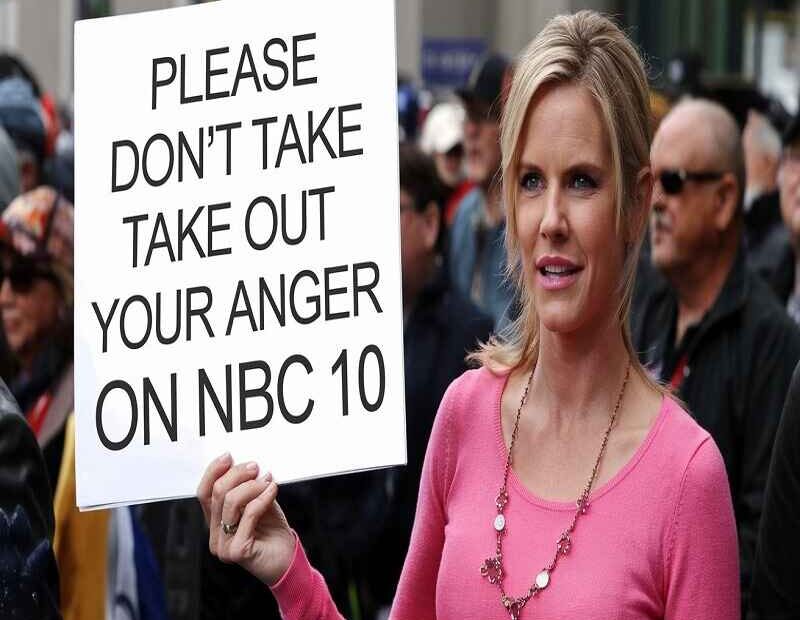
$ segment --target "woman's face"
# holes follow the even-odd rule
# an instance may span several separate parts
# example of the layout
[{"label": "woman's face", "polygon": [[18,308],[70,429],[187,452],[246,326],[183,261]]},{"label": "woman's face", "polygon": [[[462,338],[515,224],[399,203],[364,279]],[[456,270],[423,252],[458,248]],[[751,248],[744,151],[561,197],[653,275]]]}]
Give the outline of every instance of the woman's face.
[{"label": "woman's face", "polygon": [[615,230],[615,180],[609,141],[600,112],[592,96],[585,87],[573,83],[545,87],[532,99],[522,136],[524,143],[516,182],[517,190],[516,218],[525,283],[534,300],[542,329],[565,334],[600,327],[617,311],[624,258],[622,241]]},{"label": "woman's face", "polygon": [[30,268],[22,269],[13,263],[23,264],[16,255],[4,254],[0,259],[2,266],[2,282],[0,282],[0,311],[8,345],[12,352],[24,362],[51,337],[58,323],[60,309],[63,302],[57,287],[50,278],[41,277]]}]

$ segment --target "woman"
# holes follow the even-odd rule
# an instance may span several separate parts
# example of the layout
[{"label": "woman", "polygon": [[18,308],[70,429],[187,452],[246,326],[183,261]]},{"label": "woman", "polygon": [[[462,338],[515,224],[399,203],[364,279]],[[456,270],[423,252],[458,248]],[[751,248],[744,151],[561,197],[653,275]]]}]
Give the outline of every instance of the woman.
[{"label": "woman", "polygon": [[108,512],[79,513],[75,503],[73,410],[74,406],[73,379],[72,315],[73,276],[73,205],[51,188],[43,186],[15,198],[4,212],[0,221],[0,261],[3,277],[0,287],[0,308],[6,341],[18,367],[8,384],[42,449],[53,495],[52,500],[55,517],[54,549],[60,572],[61,609],[65,620],[77,620],[104,613],[105,538],[108,528]]},{"label": "woman", "polygon": [[[443,399],[428,446],[412,540],[394,603],[392,618],[690,618],[737,619],[739,598],[735,525],[724,465],[713,440],[643,371],[629,342],[628,316],[637,256],[646,224],[653,181],[648,165],[649,113],[646,77],[636,50],[616,26],[593,11],[553,18],[520,58],[506,103],[501,139],[509,257],[523,302],[522,314],[503,340],[493,340],[473,357],[484,365],[454,381]],[[321,576],[312,569],[276,501],[277,487],[268,474],[260,479],[255,464],[233,465],[227,455],[210,464],[197,492],[211,526],[210,547],[223,560],[238,562],[271,587],[286,618],[337,618]]]},{"label": "woman", "polygon": [[[41,186],[14,199],[0,217],[0,265],[3,271],[0,286],[0,309],[5,338],[18,368],[9,381],[9,386],[42,450],[51,488],[55,528],[53,547],[59,570],[61,610],[64,620],[86,620],[104,617],[114,617],[132,607],[137,608],[141,617],[159,617],[157,600],[155,616],[148,616],[136,589],[137,581],[127,578],[135,570],[140,581],[152,573],[138,570],[146,561],[136,564],[133,552],[136,527],[133,514],[128,510],[79,512],[76,506],[72,323],[74,206],[53,188]],[[146,540],[139,536],[135,541],[138,550],[147,550]]]}]

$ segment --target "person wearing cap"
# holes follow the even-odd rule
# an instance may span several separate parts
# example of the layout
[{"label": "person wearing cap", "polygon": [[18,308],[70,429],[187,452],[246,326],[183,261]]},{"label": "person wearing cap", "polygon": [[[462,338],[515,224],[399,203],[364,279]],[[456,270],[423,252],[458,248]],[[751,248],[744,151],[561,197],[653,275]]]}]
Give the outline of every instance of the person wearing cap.
[{"label": "person wearing cap", "polygon": [[496,328],[513,316],[513,287],[506,279],[505,216],[501,193],[500,168],[501,164],[500,135],[500,121],[504,99],[511,80],[511,66],[506,58],[498,54],[489,54],[480,59],[474,68],[464,89],[457,91],[465,105],[464,142],[467,179],[477,186],[461,201],[451,227],[449,255],[451,276],[456,287],[492,318]]},{"label": "person wearing cap", "polygon": [[[146,559],[147,542],[136,536],[136,525],[129,508],[79,512],[76,506],[72,317],[74,213],[73,205],[51,187],[42,186],[15,198],[0,217],[0,263],[2,270],[0,289],[0,310],[7,342],[16,362],[16,371],[9,379],[9,386],[41,447],[51,488],[55,526],[53,546],[60,571],[61,610],[64,620],[93,620],[104,617],[109,609],[112,618],[121,604],[139,613],[140,603],[135,583],[127,578],[147,563],[134,556],[138,548]],[[143,570],[142,577],[147,578],[152,574]]]},{"label": "person wearing cap", "polygon": [[427,114],[423,127],[419,144],[422,151],[433,158],[439,180],[447,190],[444,206],[445,223],[449,227],[452,223],[458,206],[463,199],[474,187],[474,183],[464,178],[463,167],[464,161],[464,147],[463,143],[464,133],[465,111],[460,102],[446,101],[438,104]]},{"label": "person wearing cap", "polygon": [[648,294],[633,334],[634,346],[651,372],[680,396],[696,420],[713,436],[725,462],[737,524],[743,605],[747,600],[770,457],[781,410],[795,365],[800,357],[800,333],[765,283],[749,267],[742,238],[743,216],[741,207],[744,170],[740,131],[732,115],[720,105],[709,100],[695,99],[681,102],[662,121],[651,145],[651,164],[656,182],[653,193],[650,227],[652,261],[663,279]]},{"label": "person wearing cap", "polygon": [[39,186],[42,182],[47,137],[43,112],[41,104],[35,95],[31,83],[17,74],[9,77],[0,78],[0,124],[9,135],[17,149],[20,192],[27,192]]},{"label": "person wearing cap", "polygon": [[783,147],[778,175],[778,181],[781,216],[790,240],[790,250],[785,256],[777,276],[779,280],[789,291],[786,307],[789,314],[796,323],[800,325],[800,284],[798,280],[800,257],[800,114],[792,120],[783,137]]},{"label": "person wearing cap", "polygon": [[75,502],[73,409],[74,405],[72,325],[73,259],[73,206],[51,188],[41,187],[13,200],[0,219],[0,262],[3,277],[0,287],[0,311],[7,342],[16,362],[16,372],[8,379],[9,386],[41,447],[53,496],[55,523],[54,550],[60,569],[62,612],[65,620],[99,617],[104,613],[106,544],[108,528],[108,512],[78,513]]}]

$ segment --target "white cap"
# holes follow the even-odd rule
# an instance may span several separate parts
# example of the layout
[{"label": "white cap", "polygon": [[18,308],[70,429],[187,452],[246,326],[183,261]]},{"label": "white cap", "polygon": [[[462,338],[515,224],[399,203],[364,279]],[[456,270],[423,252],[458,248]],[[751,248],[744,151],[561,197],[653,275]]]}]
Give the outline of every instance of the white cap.
[{"label": "white cap", "polygon": [[442,102],[433,107],[426,117],[421,134],[419,145],[424,152],[430,155],[437,153],[445,153],[463,141],[463,127],[465,119],[465,110],[459,102]]}]

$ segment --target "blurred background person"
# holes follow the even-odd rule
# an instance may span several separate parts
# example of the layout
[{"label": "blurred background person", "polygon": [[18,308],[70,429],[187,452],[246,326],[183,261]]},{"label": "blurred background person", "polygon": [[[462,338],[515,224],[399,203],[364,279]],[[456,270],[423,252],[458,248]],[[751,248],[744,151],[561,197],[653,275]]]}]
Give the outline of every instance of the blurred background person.
[{"label": "blurred background person", "polygon": [[466,195],[457,207],[450,233],[449,257],[452,280],[459,290],[492,318],[496,328],[513,313],[513,287],[506,279],[505,214],[502,202],[500,173],[501,155],[499,140],[503,100],[510,83],[512,69],[508,60],[500,54],[491,54],[482,58],[473,69],[467,85],[458,91],[466,110],[464,129],[465,162],[467,179],[476,185],[475,189]]},{"label": "blurred background person", "polygon": [[797,448],[800,443],[800,365],[794,372],[775,441],[760,527],[753,572],[753,582],[751,602],[747,620],[785,620],[789,618],[800,618],[800,591],[797,587],[797,558],[800,553],[800,535],[797,525],[800,521],[800,452]]},{"label": "blurred background person", "polygon": [[680,102],[663,120],[652,142],[651,163],[656,182],[652,199],[651,248],[653,262],[665,281],[649,293],[633,340],[647,367],[686,402],[692,415],[711,433],[725,459],[738,527],[743,598],[749,590],[754,551],[772,445],[791,374],[800,356],[800,332],[788,317],[767,285],[749,269],[742,240],[742,189],[744,185],[744,167],[739,130],[732,116],[718,104],[702,99]]},{"label": "blurred background person", "polygon": [[0,609],[4,618],[16,618],[34,620],[60,620],[59,589],[59,578],[52,546],[54,531],[54,523],[51,490],[42,455],[36,440],[5,383],[0,378]]},{"label": "blurred background person", "polygon": [[11,201],[15,197],[19,194],[19,174],[16,148],[2,125],[0,125],[0,212],[2,212]]},{"label": "blurred background person", "polygon": [[12,54],[0,53],[0,126],[4,127],[14,142],[17,152],[19,192],[27,192],[43,184],[51,185],[72,202],[74,194],[74,173],[73,156],[74,148],[71,130],[71,116],[67,106],[58,107],[53,97],[42,89],[35,75],[21,58]]},{"label": "blurred background person", "polygon": [[474,183],[464,177],[464,152],[463,135],[465,119],[465,111],[460,103],[453,101],[445,101],[434,106],[426,117],[422,130],[419,145],[422,151],[433,158],[439,180],[446,189],[444,208],[445,223],[449,227],[452,223],[458,206],[463,199],[474,187]]},{"label": "blurred background person", "polygon": [[778,171],[781,158],[781,139],[777,130],[764,115],[750,108],[742,137],[744,153],[746,185],[744,195],[744,229],[748,260],[754,271],[770,284],[781,302],[785,304],[791,291],[791,283],[785,276],[783,266],[786,258],[791,252],[788,232],[782,221],[778,188]]},{"label": "blurred background person", "polygon": [[14,142],[17,152],[19,187],[22,193],[30,191],[43,183],[46,136],[44,122],[40,105],[34,94],[33,88],[30,83],[20,76],[0,78],[0,123]]},{"label": "blurred background person", "polygon": [[765,497],[763,513],[755,557],[750,611],[746,620],[782,620],[800,618],[800,591],[797,587],[796,561],[800,553],[800,531],[797,526],[800,521],[800,410],[800,365],[794,373],[776,437]]},{"label": "blurred background person", "polygon": [[7,342],[17,365],[8,383],[41,447],[53,495],[52,502],[55,521],[54,549],[59,568],[62,612],[65,620],[116,619],[133,610],[136,618],[162,619],[157,598],[141,595],[136,586],[157,583],[154,573],[155,565],[148,562],[147,541],[136,534],[136,524],[129,508],[106,511],[79,512],[76,506],[72,316],[74,212],[72,204],[52,188],[43,186],[15,198],[0,218],[0,256],[3,278],[0,288],[0,310]]}]

